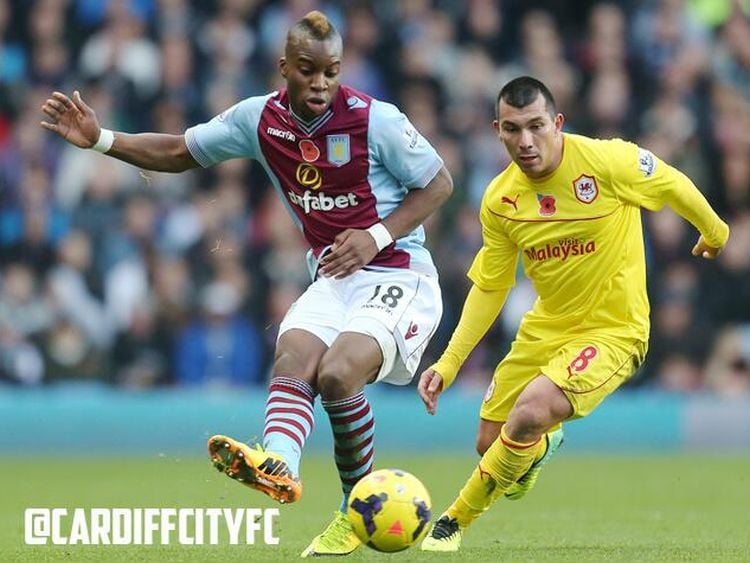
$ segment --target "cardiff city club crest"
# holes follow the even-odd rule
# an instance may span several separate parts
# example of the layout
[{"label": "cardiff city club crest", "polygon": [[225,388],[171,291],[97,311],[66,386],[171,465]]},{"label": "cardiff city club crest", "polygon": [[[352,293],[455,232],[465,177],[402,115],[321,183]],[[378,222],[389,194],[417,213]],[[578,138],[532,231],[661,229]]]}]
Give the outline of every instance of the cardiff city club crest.
[{"label": "cardiff city club crest", "polygon": [[327,157],[328,162],[338,167],[346,164],[351,160],[350,149],[350,138],[348,134],[338,134],[334,135],[326,135]]},{"label": "cardiff city club crest", "polygon": [[574,189],[576,197],[581,203],[590,204],[595,200],[599,192],[595,177],[586,175],[581,175],[575,180],[573,182]]}]

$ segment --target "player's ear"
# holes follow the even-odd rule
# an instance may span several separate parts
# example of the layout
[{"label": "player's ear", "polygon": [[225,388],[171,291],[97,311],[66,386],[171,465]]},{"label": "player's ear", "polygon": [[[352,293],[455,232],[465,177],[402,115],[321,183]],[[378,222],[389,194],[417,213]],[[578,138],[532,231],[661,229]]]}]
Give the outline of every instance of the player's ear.
[{"label": "player's ear", "polygon": [[499,122],[496,118],[492,123],[493,128],[495,131],[495,132],[499,134],[500,131],[498,130],[500,129]]},{"label": "player's ear", "polygon": [[554,123],[555,125],[555,129],[558,133],[562,130],[565,120],[564,116],[562,113],[558,113],[555,117]]},{"label": "player's ear", "polygon": [[279,70],[281,75],[285,79],[287,78],[288,68],[287,62],[285,57],[281,56],[279,60],[278,65]]}]

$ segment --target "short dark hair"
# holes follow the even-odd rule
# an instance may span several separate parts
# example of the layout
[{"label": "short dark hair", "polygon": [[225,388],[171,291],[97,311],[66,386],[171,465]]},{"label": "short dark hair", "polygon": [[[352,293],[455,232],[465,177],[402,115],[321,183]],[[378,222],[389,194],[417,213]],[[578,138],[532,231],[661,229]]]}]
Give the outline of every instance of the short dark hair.
[{"label": "short dark hair", "polygon": [[544,97],[546,108],[552,117],[554,118],[557,113],[556,103],[552,94],[546,86],[541,81],[529,76],[522,76],[514,79],[505,84],[500,91],[497,98],[496,109],[499,118],[499,107],[501,100],[514,107],[518,108],[522,108],[534,102],[540,93]]}]

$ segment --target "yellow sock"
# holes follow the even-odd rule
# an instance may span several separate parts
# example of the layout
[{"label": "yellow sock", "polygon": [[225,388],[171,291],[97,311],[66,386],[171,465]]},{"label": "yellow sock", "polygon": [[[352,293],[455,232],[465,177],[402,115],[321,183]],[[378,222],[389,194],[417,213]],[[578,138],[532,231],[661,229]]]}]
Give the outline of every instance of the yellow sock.
[{"label": "yellow sock", "polygon": [[[549,432],[542,437],[540,446],[537,451],[537,453],[532,463],[532,465],[541,459],[546,454],[548,447],[548,443],[546,438]],[[490,501],[490,505],[492,504],[506,492],[505,490],[496,487],[492,494],[492,500]],[[523,476],[523,474],[520,475],[519,478]]]},{"label": "yellow sock", "polygon": [[543,435],[539,442],[539,447],[537,448],[537,452],[534,459],[532,463],[535,463],[540,460],[546,454],[548,447],[548,443],[547,438],[548,434]]},{"label": "yellow sock", "polygon": [[503,493],[530,468],[534,461],[540,457],[546,448],[546,439],[527,444],[516,442],[507,437],[504,425],[499,436],[486,452],[452,505],[448,508],[447,513],[451,518],[455,518],[461,527],[466,527],[484,512]]}]

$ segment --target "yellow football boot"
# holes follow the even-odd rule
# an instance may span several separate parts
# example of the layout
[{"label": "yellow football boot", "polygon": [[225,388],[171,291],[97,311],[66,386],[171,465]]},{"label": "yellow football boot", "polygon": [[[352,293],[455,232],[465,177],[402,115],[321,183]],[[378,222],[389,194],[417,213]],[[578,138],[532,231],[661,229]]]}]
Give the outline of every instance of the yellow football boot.
[{"label": "yellow football boot", "polygon": [[421,551],[444,552],[457,552],[460,548],[462,536],[462,532],[456,519],[444,514],[439,518],[421,544]]},{"label": "yellow football boot", "polygon": [[308,547],[301,553],[301,557],[333,556],[344,555],[351,553],[361,545],[361,542],[354,532],[346,514],[338,510],[334,513],[334,519],[322,533],[314,538]]}]

